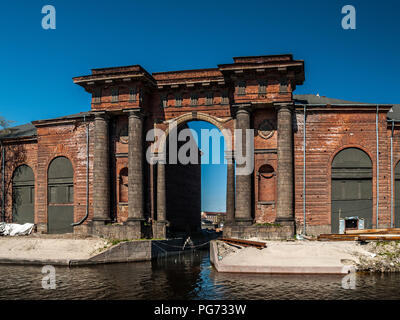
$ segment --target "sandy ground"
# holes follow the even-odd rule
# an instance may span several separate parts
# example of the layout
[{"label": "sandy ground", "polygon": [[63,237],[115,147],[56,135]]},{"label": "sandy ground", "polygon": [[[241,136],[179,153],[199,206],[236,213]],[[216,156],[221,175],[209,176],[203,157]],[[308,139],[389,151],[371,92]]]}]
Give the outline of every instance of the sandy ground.
[{"label": "sandy ground", "polygon": [[354,242],[330,242],[308,241],[295,241],[291,242],[279,241],[267,241],[267,248],[259,249],[248,247],[240,249],[236,249],[221,242],[218,242],[218,253],[222,259],[220,263],[229,265],[246,266],[291,266],[332,266],[357,265],[359,261],[359,256],[372,256],[365,246]]},{"label": "sandy ground", "polygon": [[4,237],[0,237],[0,259],[17,259],[40,260],[66,260],[85,259],[89,258],[98,252],[107,245],[107,242],[103,239],[92,237],[77,237],[72,235],[68,236],[32,236]]}]

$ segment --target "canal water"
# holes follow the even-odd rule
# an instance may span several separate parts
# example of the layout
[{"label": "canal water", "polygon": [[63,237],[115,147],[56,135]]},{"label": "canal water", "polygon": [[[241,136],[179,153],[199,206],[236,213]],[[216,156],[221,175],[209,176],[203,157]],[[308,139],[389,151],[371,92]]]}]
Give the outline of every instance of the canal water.
[{"label": "canal water", "polygon": [[42,289],[42,279],[45,275],[41,273],[42,266],[22,266],[0,265],[0,299],[164,299],[285,299],[400,299],[400,274],[358,274],[350,281],[344,281],[343,276],[335,275],[276,275],[224,274],[216,272],[210,264],[208,251],[199,251],[194,253],[150,262],[115,264],[68,268],[64,267],[56,267],[56,289]]}]

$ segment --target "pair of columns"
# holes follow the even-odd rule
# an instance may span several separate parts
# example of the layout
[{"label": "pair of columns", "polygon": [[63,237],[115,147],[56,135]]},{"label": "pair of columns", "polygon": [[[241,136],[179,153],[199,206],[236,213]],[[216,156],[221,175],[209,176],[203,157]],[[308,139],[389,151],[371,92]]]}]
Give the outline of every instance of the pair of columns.
[{"label": "pair of columns", "polygon": [[[94,158],[94,178],[93,191],[94,213],[93,222],[103,224],[110,219],[110,173],[109,134],[108,115],[104,112],[99,112],[95,114],[95,129]],[[139,227],[144,218],[143,181],[143,141],[142,137],[143,133],[143,117],[139,110],[129,111],[129,135],[128,168],[129,172],[128,177],[128,224],[133,224]]]},{"label": "pair of columns", "polygon": [[[278,160],[277,173],[278,178],[277,189],[277,198],[276,223],[293,223],[294,219],[293,210],[293,156],[292,127],[293,105],[286,103],[279,103],[275,105],[277,113],[277,129],[278,139],[277,156]],[[236,175],[236,189],[235,186],[235,174],[234,155],[231,153],[226,156],[229,158],[227,172],[227,203],[226,207],[227,213],[227,223],[241,225],[250,225],[252,222],[251,211],[252,213],[252,173],[245,175]],[[244,133],[246,129],[251,129],[250,114],[250,109],[246,106],[238,106],[236,114],[236,128],[241,129],[242,137],[236,137],[242,140],[242,150],[246,150],[246,141]]]}]

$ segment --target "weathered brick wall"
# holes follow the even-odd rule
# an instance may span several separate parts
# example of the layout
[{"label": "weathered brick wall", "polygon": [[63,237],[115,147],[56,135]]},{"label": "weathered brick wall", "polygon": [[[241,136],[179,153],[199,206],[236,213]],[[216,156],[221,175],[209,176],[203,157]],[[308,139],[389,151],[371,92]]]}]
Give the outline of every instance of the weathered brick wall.
[{"label": "weathered brick wall", "polygon": [[[86,124],[79,121],[68,123],[61,123],[57,125],[41,126],[38,127],[37,166],[37,181],[35,213],[36,221],[44,230],[47,223],[47,173],[50,162],[55,158],[62,156],[67,158],[71,161],[74,171],[74,222],[80,221],[85,216],[86,210],[86,165],[87,161],[86,144]],[[94,136],[94,124],[90,121],[89,128],[90,139],[89,154],[89,217],[85,223],[93,218],[93,158]]]},{"label": "weathered brick wall", "polygon": [[[37,144],[36,139],[22,139],[19,141],[13,141],[5,144],[5,191],[5,214],[7,222],[13,222],[12,213],[12,180],[15,169],[22,165],[28,165],[33,171],[35,178],[35,194],[38,186],[37,179],[38,176],[37,171]],[[0,183],[0,194],[2,195],[3,191],[1,189],[2,187]],[[35,198],[35,208],[37,205],[37,198]],[[36,215],[35,217],[35,223],[36,221]],[[1,173],[1,166],[0,171]]]},{"label": "weathered brick wall", "polygon": [[[326,107],[324,111],[315,111],[311,109],[307,112],[306,181],[306,223],[308,232],[313,233],[330,232],[331,214],[331,164],[335,155],[344,148],[355,147],[365,151],[369,156],[373,165],[373,177],[372,181],[373,199],[373,223],[375,227],[377,198],[376,185],[377,160],[376,153],[376,111],[373,107],[368,111],[358,111],[354,109],[340,110]],[[390,163],[387,158],[390,151],[387,128],[386,115],[387,110],[382,110],[379,114],[379,164],[380,168],[379,175],[379,227],[389,226],[390,220]],[[298,228],[302,228],[303,222],[303,138],[304,118],[302,113],[299,109],[294,124],[297,129],[294,134],[295,180],[295,214]]]},{"label": "weathered brick wall", "polygon": [[[254,179],[253,194],[255,221],[257,223],[274,222],[276,217],[276,190],[277,150],[276,114],[272,108],[271,108],[267,109],[259,110],[252,112],[254,132],[254,147],[255,151],[254,164]],[[264,190],[259,190],[260,184],[260,179],[259,170],[264,165],[269,165],[275,170],[275,178],[271,179],[266,183],[264,183]],[[271,125],[271,133],[263,136],[258,130],[260,126],[264,121],[268,121]],[[268,204],[260,198],[260,194],[262,198],[269,198]]]}]

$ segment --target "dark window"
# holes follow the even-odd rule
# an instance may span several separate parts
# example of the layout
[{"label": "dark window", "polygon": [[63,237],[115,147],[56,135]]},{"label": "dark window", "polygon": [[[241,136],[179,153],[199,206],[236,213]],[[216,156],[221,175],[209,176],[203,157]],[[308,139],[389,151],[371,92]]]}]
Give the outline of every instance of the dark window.
[{"label": "dark window", "polygon": [[93,95],[94,103],[101,103],[101,88],[96,88],[94,91]]},{"label": "dark window", "polygon": [[114,102],[118,102],[118,94],[119,96],[118,88],[112,88],[112,97],[111,101]]},{"label": "dark window", "polygon": [[280,93],[287,93],[288,89],[288,83],[286,79],[282,79],[280,83]]},{"label": "dark window", "polygon": [[264,94],[268,93],[266,91],[267,86],[266,81],[261,81],[260,80],[259,85],[258,89],[259,87],[258,93],[260,94]]},{"label": "dark window", "polygon": [[180,95],[176,95],[175,100],[175,106],[177,107],[181,107],[182,105],[182,96]]},{"label": "dark window", "polygon": [[167,103],[167,97],[166,95],[162,95],[161,98],[161,106],[162,108],[166,108],[168,106]]},{"label": "dark window", "polygon": [[237,95],[245,95],[246,93],[246,83],[242,81],[243,82],[238,82],[237,87]]},{"label": "dark window", "polygon": [[190,99],[190,105],[193,106],[197,106],[198,104],[198,96],[194,94],[193,94]]},{"label": "dark window", "polygon": [[136,100],[136,88],[130,88],[129,95],[129,101],[131,102],[135,102]]},{"label": "dark window", "polygon": [[212,105],[213,103],[213,94],[214,93],[210,92],[208,94],[207,92],[205,104],[208,105]]},{"label": "dark window", "polygon": [[225,104],[223,105],[229,104],[229,101],[227,93],[225,92],[226,93],[222,93],[222,97],[221,104]]}]

